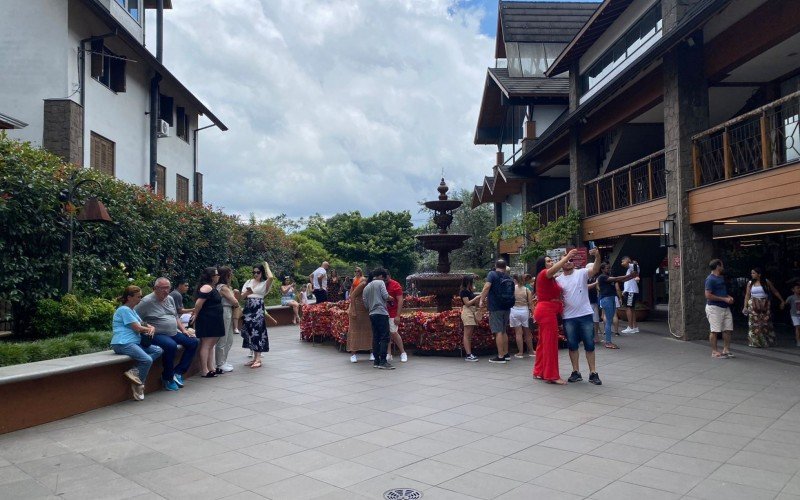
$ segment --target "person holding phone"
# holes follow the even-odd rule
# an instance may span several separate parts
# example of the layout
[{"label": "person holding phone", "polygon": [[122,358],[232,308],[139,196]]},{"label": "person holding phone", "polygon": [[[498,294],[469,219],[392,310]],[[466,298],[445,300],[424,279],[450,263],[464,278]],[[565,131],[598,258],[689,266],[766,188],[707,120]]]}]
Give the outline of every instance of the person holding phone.
[{"label": "person holding phone", "polygon": [[265,318],[264,303],[264,298],[269,291],[274,277],[267,262],[253,266],[252,272],[253,278],[247,281],[243,287],[242,298],[246,301],[243,314],[243,322],[242,333],[245,338],[245,346],[253,351],[253,360],[245,364],[254,369],[262,367],[262,353],[269,352],[269,341]]}]

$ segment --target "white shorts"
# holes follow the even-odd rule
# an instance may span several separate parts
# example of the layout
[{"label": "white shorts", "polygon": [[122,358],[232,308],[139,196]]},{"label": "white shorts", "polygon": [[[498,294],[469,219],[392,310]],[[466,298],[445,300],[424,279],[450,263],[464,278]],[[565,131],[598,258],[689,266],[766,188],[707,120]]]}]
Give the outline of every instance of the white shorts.
[{"label": "white shorts", "polygon": [[594,323],[600,323],[600,312],[599,304],[597,303],[591,303],[593,320]]},{"label": "white shorts", "polygon": [[733,323],[732,314],[730,308],[721,307],[712,305],[706,305],[705,310],[710,327],[710,331],[713,333],[719,333],[729,331],[733,331]]},{"label": "white shorts", "polygon": [[791,316],[791,318],[792,322],[795,327],[800,327],[800,317],[795,316]]},{"label": "white shorts", "polygon": [[390,333],[394,333],[398,332],[399,327],[395,322],[395,318],[390,318],[389,321],[389,329]]},{"label": "white shorts", "polygon": [[511,307],[509,319],[509,324],[511,328],[518,327],[528,327],[529,325],[530,312],[528,307],[520,306]]}]

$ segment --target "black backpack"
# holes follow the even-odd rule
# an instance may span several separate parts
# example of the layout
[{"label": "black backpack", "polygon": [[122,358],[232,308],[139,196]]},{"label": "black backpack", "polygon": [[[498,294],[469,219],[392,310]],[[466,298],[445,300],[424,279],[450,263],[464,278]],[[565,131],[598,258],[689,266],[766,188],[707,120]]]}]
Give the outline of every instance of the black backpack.
[{"label": "black backpack", "polygon": [[[495,297],[497,305],[500,309],[509,309],[513,307],[515,302],[515,298],[514,294],[515,290],[515,284],[511,276],[505,273],[500,273],[493,271],[496,274],[500,276],[500,280],[492,285],[491,291],[495,293]],[[498,289],[495,291],[495,286]]]}]

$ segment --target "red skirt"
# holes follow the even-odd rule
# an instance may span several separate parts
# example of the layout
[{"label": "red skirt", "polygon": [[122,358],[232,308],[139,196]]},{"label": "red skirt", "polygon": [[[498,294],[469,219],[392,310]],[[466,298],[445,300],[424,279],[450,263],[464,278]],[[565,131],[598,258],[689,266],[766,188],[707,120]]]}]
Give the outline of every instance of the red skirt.
[{"label": "red skirt", "polygon": [[561,302],[544,301],[537,303],[534,312],[534,318],[538,326],[538,340],[536,348],[536,357],[533,370],[534,377],[552,381],[560,379],[558,360],[558,331],[557,314],[562,313],[563,307]]}]

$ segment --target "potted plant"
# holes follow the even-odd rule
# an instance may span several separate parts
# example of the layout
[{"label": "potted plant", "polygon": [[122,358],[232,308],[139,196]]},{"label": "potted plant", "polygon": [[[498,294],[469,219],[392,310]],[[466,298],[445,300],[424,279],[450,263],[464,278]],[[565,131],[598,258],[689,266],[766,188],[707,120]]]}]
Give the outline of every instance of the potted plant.
[{"label": "potted plant", "polygon": [[[635,320],[638,322],[642,321],[646,321],[649,314],[650,308],[647,304],[639,302],[635,306]],[[623,320],[627,320],[627,307],[624,306],[617,309],[616,312],[618,319]]]}]

